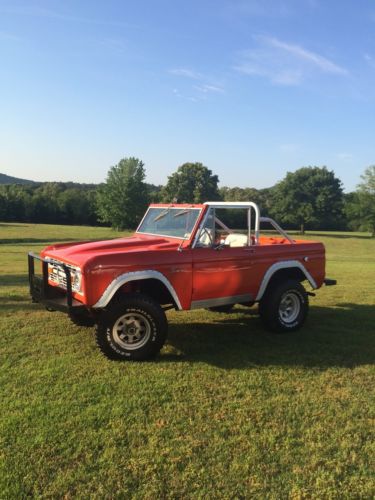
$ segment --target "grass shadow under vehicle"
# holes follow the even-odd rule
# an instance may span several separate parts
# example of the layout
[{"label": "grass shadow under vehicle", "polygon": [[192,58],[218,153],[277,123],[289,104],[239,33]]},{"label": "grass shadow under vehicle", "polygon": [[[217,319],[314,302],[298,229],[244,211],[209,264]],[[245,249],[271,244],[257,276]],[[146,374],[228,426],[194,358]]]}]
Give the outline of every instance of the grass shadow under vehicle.
[{"label": "grass shadow under vehicle", "polygon": [[375,346],[372,332],[375,321],[375,306],[342,303],[334,307],[311,306],[308,321],[300,331],[283,334],[272,334],[264,330],[260,320],[255,314],[255,309],[248,312],[237,310],[232,314],[222,315],[213,314],[210,322],[199,321],[193,318],[185,323],[171,322],[168,343],[173,352],[160,354],[159,361],[203,362],[228,369],[235,369],[256,366],[269,365],[317,367],[323,369],[334,366],[345,367],[372,364],[375,358]]},{"label": "grass shadow under vehicle", "polygon": [[0,274],[0,287],[7,286],[27,286],[28,284],[28,275],[26,274]]},{"label": "grass shadow under vehicle", "polygon": [[[169,327],[168,341],[166,347],[156,359],[157,363],[173,362],[184,363],[207,363],[225,369],[242,369],[269,365],[282,366],[302,366],[323,369],[335,366],[348,368],[375,363],[375,345],[373,331],[375,320],[375,306],[350,303],[339,303],[331,307],[311,306],[306,324],[299,331],[283,334],[272,334],[266,331],[257,314],[257,308],[235,307],[232,313],[226,314],[203,311],[184,312],[180,313],[172,312],[168,313]],[[44,306],[31,303],[27,289],[23,288],[14,292],[5,294],[0,297],[0,313],[5,316],[22,313],[24,311],[44,311]],[[58,336],[54,324],[68,319],[66,315],[46,313],[46,320],[51,326],[51,332]],[[27,277],[20,275],[7,275],[10,284],[14,284],[14,278],[18,277],[17,284],[25,284]]]},{"label": "grass shadow under vehicle", "polygon": [[29,295],[10,294],[8,295],[4,295],[0,297],[0,314],[6,316],[13,314],[21,313],[26,310],[31,312],[37,309],[44,309],[44,307],[38,305],[31,302]]}]

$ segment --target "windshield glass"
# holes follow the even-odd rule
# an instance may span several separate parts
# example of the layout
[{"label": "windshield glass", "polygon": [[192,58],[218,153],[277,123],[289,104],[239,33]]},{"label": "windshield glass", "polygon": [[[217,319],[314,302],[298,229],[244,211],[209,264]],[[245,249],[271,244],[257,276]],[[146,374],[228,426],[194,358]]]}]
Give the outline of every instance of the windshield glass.
[{"label": "windshield glass", "polygon": [[163,236],[180,238],[185,239],[189,239],[200,212],[200,209],[180,208],[150,208],[137,231],[139,233],[144,233]]}]

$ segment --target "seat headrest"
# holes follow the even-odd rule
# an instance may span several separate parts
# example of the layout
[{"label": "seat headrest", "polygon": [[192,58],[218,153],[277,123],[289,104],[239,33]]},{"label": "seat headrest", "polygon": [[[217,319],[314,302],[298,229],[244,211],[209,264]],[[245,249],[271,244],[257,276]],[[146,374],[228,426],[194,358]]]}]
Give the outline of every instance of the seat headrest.
[{"label": "seat headrest", "polygon": [[228,245],[231,247],[240,247],[247,246],[248,242],[248,238],[245,234],[240,234],[232,233],[227,236],[224,242],[224,245]]}]

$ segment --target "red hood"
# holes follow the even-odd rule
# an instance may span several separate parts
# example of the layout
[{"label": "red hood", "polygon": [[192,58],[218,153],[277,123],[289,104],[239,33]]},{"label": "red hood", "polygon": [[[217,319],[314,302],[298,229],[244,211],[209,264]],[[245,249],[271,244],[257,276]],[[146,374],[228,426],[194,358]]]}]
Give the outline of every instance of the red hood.
[{"label": "red hood", "polygon": [[64,262],[82,267],[95,257],[106,256],[110,254],[129,253],[154,250],[172,250],[178,247],[182,240],[153,236],[139,235],[135,235],[131,237],[121,238],[110,240],[83,242],[65,243],[52,245],[45,248],[42,253],[42,256],[47,256]]}]

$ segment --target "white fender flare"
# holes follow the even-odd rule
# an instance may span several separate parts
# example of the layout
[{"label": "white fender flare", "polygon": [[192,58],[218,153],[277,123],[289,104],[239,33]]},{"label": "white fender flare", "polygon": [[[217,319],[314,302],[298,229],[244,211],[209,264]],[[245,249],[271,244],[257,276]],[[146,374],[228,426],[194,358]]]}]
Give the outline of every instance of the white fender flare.
[{"label": "white fender flare", "polygon": [[153,270],[146,270],[142,271],[129,272],[119,276],[111,282],[95,305],[93,305],[93,308],[103,308],[107,306],[113,297],[120,287],[129,282],[147,279],[155,279],[161,281],[166,287],[171,294],[179,310],[183,310],[177,294],[175,290],[167,278],[161,273],[157,271]]},{"label": "white fender flare", "polygon": [[281,269],[293,268],[297,268],[301,270],[310,284],[313,289],[318,288],[315,281],[307,269],[303,265],[302,263],[296,260],[291,260],[289,261],[284,261],[276,263],[270,266],[266,272],[263,278],[255,300],[258,301],[262,298],[270,280],[275,273]]}]

